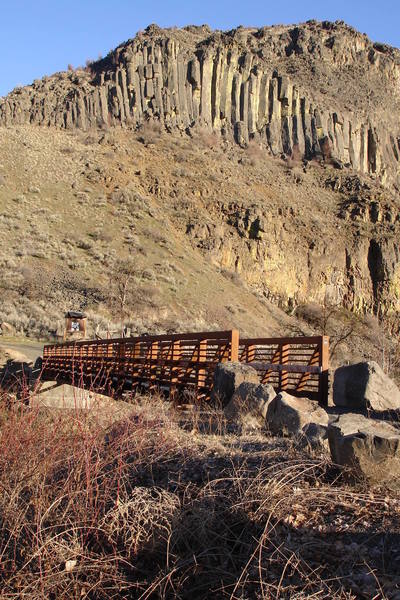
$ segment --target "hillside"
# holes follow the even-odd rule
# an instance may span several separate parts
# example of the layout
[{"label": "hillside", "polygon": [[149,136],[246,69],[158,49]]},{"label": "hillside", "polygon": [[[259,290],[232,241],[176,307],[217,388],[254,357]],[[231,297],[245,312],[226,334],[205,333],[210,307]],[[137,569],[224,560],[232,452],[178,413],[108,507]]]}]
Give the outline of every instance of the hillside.
[{"label": "hillside", "polygon": [[[164,600],[253,599],[400,600],[400,391],[387,375],[400,382],[399,50],[373,42],[344,23],[315,23],[213,32],[206,26],[163,30],[153,25],[97,62],[42,78],[0,100],[0,599],[157,599]],[[279,351],[246,345],[249,364],[237,364],[238,336],[170,336],[169,340],[115,341],[44,352],[42,343],[62,335],[66,310],[83,310],[88,316],[88,337],[117,337],[126,326],[132,334],[239,329],[241,336],[330,335],[330,373],[326,373],[326,339],[319,346],[279,344]]]},{"label": "hillside", "polygon": [[237,327],[247,334],[283,334],[319,330],[330,306],[337,306],[334,325],[328,333],[339,334],[352,324],[351,314],[358,314],[357,331],[346,352],[352,357],[380,355],[386,343],[370,316],[381,317],[394,333],[399,330],[400,301],[398,163],[398,98],[399,51],[373,42],[342,23],[309,23],[298,26],[213,32],[206,27],[165,30],[152,26],[88,68],[56,74],[15,91],[0,101],[0,160],[1,318],[22,333],[45,336],[61,327],[63,310],[73,307],[87,310],[93,334],[118,329],[122,320],[136,332]]}]

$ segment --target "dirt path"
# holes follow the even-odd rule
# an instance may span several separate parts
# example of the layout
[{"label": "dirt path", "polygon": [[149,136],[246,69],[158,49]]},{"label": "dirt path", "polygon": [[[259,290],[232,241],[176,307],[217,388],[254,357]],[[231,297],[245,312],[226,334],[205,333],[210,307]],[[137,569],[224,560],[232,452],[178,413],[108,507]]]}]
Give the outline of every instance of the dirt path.
[{"label": "dirt path", "polygon": [[12,359],[17,360],[23,360],[24,356],[30,362],[34,362],[38,356],[42,356],[43,352],[43,343],[35,342],[37,343],[12,342],[4,341],[0,339],[0,354],[8,354]]}]

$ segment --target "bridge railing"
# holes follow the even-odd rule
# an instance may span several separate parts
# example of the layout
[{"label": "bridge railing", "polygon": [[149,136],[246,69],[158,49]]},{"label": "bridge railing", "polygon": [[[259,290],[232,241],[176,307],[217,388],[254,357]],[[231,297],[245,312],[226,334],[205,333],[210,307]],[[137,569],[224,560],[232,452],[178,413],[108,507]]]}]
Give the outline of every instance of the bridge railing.
[{"label": "bridge railing", "polygon": [[240,361],[249,364],[258,371],[261,383],[269,383],[278,391],[284,390],[295,396],[306,396],[327,405],[328,392],[329,338],[325,336],[285,338],[266,338],[240,339],[237,329],[228,331],[177,334],[88,341],[79,341],[48,345],[44,347],[43,378],[87,387],[116,396],[126,389],[134,391],[138,388],[145,388],[149,390],[164,389],[172,395],[184,389],[193,392],[198,399],[209,399],[212,391],[214,370],[218,362]]},{"label": "bridge railing", "polygon": [[295,396],[304,396],[318,401],[321,405],[326,405],[328,400],[329,340],[329,336],[316,336],[312,337],[276,338],[264,338],[240,339],[239,352],[239,360],[249,364],[258,371],[261,383],[269,383],[278,391],[285,391]]},{"label": "bridge railing", "polygon": [[150,390],[166,388],[172,396],[178,390],[194,390],[198,399],[208,399],[211,392],[215,367],[219,362],[238,361],[239,332],[235,330],[228,331],[146,336],[105,340],[79,341],[44,346],[43,369],[43,378],[47,380],[56,380],[84,386],[110,393],[119,393],[125,389],[135,390],[139,387],[144,387]]}]

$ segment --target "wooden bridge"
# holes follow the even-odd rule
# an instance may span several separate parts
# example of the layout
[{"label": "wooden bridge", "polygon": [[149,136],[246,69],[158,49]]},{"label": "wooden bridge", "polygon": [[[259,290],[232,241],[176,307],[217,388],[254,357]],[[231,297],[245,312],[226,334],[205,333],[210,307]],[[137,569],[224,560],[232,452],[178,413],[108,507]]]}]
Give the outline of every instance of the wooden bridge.
[{"label": "wooden bridge", "polygon": [[238,361],[249,364],[257,370],[260,376],[260,382],[272,384],[277,391],[285,390],[291,394],[317,400],[323,405],[327,403],[328,390],[329,338],[325,336],[284,338],[264,338],[240,339],[238,330],[135,337],[89,341],[77,341],[44,346],[42,379],[89,388],[116,397],[127,391],[134,392],[139,389],[166,391],[172,397],[183,393],[190,400],[209,400],[212,391],[214,370],[218,363]]}]

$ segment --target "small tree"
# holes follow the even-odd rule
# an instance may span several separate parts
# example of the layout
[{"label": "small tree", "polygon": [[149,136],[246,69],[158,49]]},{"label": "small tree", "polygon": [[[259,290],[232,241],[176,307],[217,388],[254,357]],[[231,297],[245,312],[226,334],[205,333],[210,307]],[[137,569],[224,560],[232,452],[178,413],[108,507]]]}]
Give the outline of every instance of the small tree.
[{"label": "small tree", "polygon": [[133,292],[133,285],[134,263],[132,259],[128,258],[124,259],[115,259],[109,281],[109,289],[108,302],[110,311],[120,321],[121,336],[124,336],[124,323],[125,319],[129,313],[129,307]]}]

